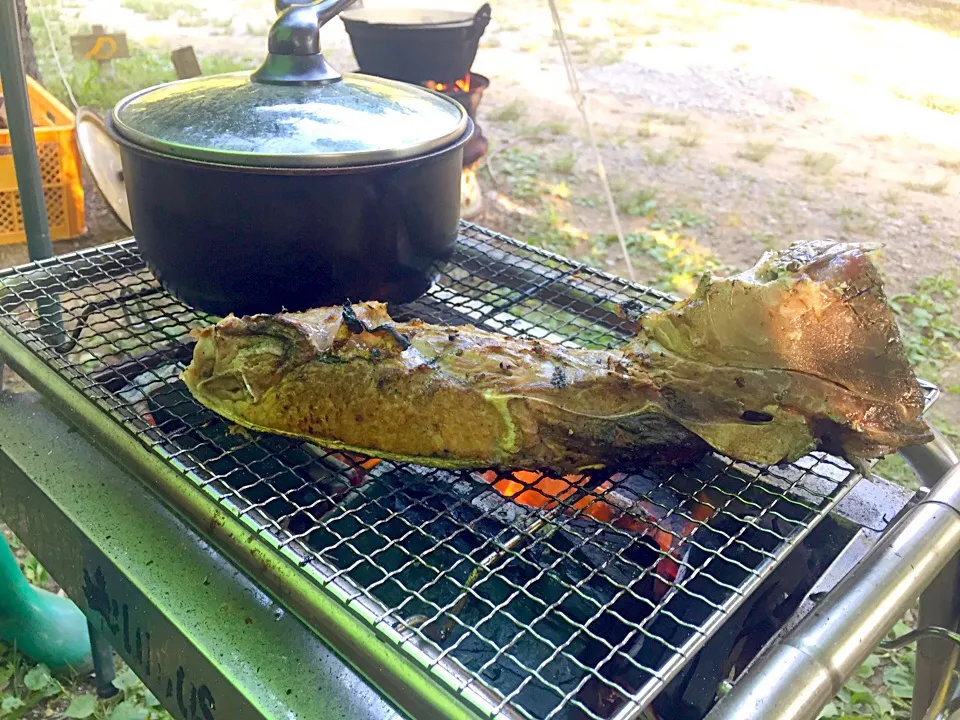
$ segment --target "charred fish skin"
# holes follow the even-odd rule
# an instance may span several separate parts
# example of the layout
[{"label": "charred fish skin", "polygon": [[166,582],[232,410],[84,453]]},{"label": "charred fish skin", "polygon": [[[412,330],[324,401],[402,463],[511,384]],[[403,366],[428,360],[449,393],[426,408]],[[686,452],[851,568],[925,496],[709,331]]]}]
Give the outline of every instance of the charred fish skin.
[{"label": "charred fish skin", "polygon": [[930,439],[918,383],[904,355],[897,328],[866,247],[836,243],[805,243],[764,255],[754,268],[731,278],[705,276],[694,295],[667,310],[642,317],[638,336],[616,351],[572,349],[542,341],[512,338],[470,327],[440,327],[419,322],[393,323],[384,305],[375,302],[272,316],[230,317],[198,331],[193,361],[181,376],[198,402],[245,427],[306,439],[327,447],[446,468],[540,469],[566,473],[601,467],[630,468],[695,461],[711,448],[734,459],[771,464],[821,449],[852,458],[869,458]]},{"label": "charred fish skin", "polygon": [[[868,254],[875,246],[825,242],[798,243],[783,251],[766,253],[752,269],[726,280],[705,276],[694,294],[668,310],[645,317],[639,343],[647,349],[660,349],[652,373],[661,385],[673,387],[709,369],[716,392],[700,397],[692,411],[670,413],[729,457],[774,463],[778,454],[791,461],[809,450],[820,449],[851,458],[875,458],[904,446],[928,442],[933,436],[921,417],[924,407],[922,392],[904,351],[895,318],[886,301],[881,279]],[[739,408],[741,423],[734,417]]]},{"label": "charred fish skin", "polygon": [[[700,457],[707,449],[703,441],[656,410],[657,389],[632,367],[630,359],[605,352],[569,349],[548,343],[509,338],[468,327],[437,327],[418,322],[394,325],[380,303],[365,303],[349,309],[367,326],[358,333],[349,327],[338,309],[321,309],[297,315],[230,318],[198,331],[194,359],[182,376],[192,393],[208,408],[245,427],[308,439],[328,447],[448,468],[526,467],[569,471],[618,463],[633,466]],[[373,334],[366,329],[391,324],[392,333]],[[397,343],[394,332],[405,339]]]}]

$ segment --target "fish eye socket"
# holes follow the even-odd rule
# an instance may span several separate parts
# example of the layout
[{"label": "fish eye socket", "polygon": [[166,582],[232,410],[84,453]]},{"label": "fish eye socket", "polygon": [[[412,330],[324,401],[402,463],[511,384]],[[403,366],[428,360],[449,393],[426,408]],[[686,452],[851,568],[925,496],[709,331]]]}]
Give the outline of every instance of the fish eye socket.
[{"label": "fish eye socket", "polygon": [[768,423],[773,421],[773,416],[767,413],[749,410],[747,410],[741,414],[740,419],[749,423]]}]

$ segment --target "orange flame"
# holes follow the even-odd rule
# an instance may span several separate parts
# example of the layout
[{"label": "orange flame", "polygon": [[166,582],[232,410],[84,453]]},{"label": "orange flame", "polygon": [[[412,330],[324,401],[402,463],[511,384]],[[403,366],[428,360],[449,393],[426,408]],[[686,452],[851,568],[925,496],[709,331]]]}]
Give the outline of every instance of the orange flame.
[{"label": "orange flame", "polygon": [[[567,507],[564,512],[571,514],[577,513],[635,534],[648,537],[655,542],[662,555],[654,566],[657,599],[662,598],[680,575],[683,542],[703,523],[710,519],[718,510],[706,492],[701,492],[687,506],[686,512],[679,517],[684,518],[667,529],[659,525],[652,504],[649,510],[650,521],[646,521],[626,509],[605,500],[604,496],[613,489],[613,483],[608,480]],[[481,476],[501,494],[522,505],[549,510],[572,496],[588,477],[581,475],[569,475],[561,479],[527,471],[514,471],[511,478],[498,479],[496,471],[485,471]],[[646,514],[648,510],[643,506],[647,501],[641,500],[638,504],[640,510]]]},{"label": "orange flame", "polygon": [[454,88],[463,92],[469,92],[471,87],[470,77],[469,73],[462,78],[455,81],[452,86],[450,84],[432,81],[427,81],[424,85],[429,89],[441,92],[445,92]]}]

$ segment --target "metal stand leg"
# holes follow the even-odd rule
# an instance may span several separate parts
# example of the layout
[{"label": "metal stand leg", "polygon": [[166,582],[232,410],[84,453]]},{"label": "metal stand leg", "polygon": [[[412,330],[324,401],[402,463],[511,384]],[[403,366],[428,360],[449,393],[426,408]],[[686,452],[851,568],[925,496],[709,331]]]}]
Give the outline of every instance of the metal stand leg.
[{"label": "metal stand leg", "polygon": [[88,627],[96,682],[97,695],[102,698],[109,698],[115,696],[119,691],[113,684],[115,673],[114,651],[103,635],[92,624],[88,623]]},{"label": "metal stand leg", "polygon": [[903,448],[899,453],[915,471],[919,477],[923,486],[932,490],[948,471],[960,461],[960,456],[940,432],[933,428],[934,439],[931,443]]},{"label": "metal stand leg", "polygon": [[0,71],[3,81],[12,151],[30,260],[52,257],[53,253],[35,137],[26,81],[22,61],[16,3],[12,0],[0,0]]},{"label": "metal stand leg", "polygon": [[[954,465],[925,497],[882,536],[878,543],[821,603],[746,673],[708,715],[706,720],[813,720],[905,612],[945,571],[960,551],[960,465]],[[932,472],[935,455],[949,461],[949,450],[940,438],[928,454],[914,453],[912,458]],[[957,585],[945,582],[955,594]]]},{"label": "metal stand leg", "polygon": [[[934,626],[956,631],[960,625],[960,557],[954,557],[937,576],[920,597],[918,620],[918,628]],[[942,638],[928,637],[918,641],[912,712],[912,720],[922,720],[935,697],[944,672],[952,672],[950,660],[953,648],[951,642]],[[958,455],[940,434],[936,433],[936,440],[928,445],[906,448],[900,453],[915,470],[926,488],[933,488],[950,468],[960,461]]]}]

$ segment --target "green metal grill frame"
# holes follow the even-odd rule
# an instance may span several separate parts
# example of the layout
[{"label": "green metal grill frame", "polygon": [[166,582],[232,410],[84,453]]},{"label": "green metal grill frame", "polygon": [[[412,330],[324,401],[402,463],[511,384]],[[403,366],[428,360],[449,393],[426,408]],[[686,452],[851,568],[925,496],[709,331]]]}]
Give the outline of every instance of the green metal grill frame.
[{"label": "green metal grill frame", "polygon": [[[130,263],[137,258],[133,244],[126,242],[47,260],[0,274],[0,353],[14,369],[59,406],[60,410],[248,573],[318,633],[383,694],[414,717],[530,716],[496,695],[495,689],[435,648],[432,653],[424,635],[418,648],[410,641],[418,628],[409,624],[401,630],[384,624],[384,609],[360,587],[343,581],[342,573],[296,551],[289,536],[229,502],[196,474],[197,464],[188,457],[171,455],[167,446],[133,417],[124,402],[95,382],[57,348],[66,333],[92,321],[65,306],[66,327],[50,329],[30,303],[41,307],[53,297],[75,295],[113,275],[127,288],[156,292],[145,268]],[[669,296],[637,286],[465,223],[456,260],[439,285],[424,301],[402,311],[430,319],[449,310],[489,328],[574,342],[613,345],[630,331],[616,320],[613,303],[636,299],[648,307],[662,307],[672,302]],[[760,517],[782,501],[805,509],[803,519],[789,519],[790,529],[727,597],[638,691],[631,693],[614,718],[635,717],[722,623],[849,490],[859,477],[847,463],[817,454],[792,467],[768,469],[722,461],[723,472],[748,473],[747,490],[762,492],[770,501],[766,507],[755,506]],[[166,321],[175,335],[182,334],[184,324],[210,321],[187,310],[170,297],[156,293],[167,300],[152,322]],[[704,487],[719,480],[719,474],[697,480]],[[569,697],[560,701],[551,717],[568,706]],[[563,521],[550,516],[543,521],[560,525]],[[726,503],[746,500],[738,493]],[[930,403],[937,392],[927,385]],[[689,568],[694,575],[710,570]],[[685,590],[679,582],[672,592]]]},{"label": "green metal grill frame", "polygon": [[397,712],[304,626],[170,511],[134,477],[116,466],[67,420],[59,418],[37,393],[0,392],[0,514],[31,551],[174,717],[184,720],[215,720],[312,718],[351,718],[357,720],[399,720]]}]

